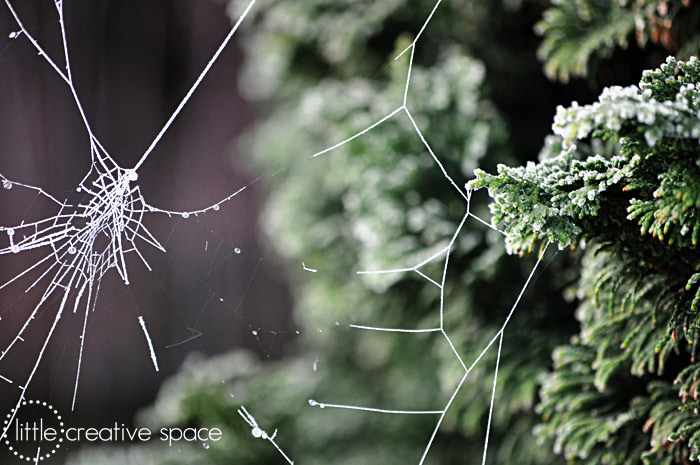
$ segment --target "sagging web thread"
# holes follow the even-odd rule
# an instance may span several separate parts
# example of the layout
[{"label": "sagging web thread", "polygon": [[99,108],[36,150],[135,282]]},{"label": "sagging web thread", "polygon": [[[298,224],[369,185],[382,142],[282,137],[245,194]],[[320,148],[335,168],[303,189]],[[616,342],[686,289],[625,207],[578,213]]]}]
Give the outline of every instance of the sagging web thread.
[{"label": "sagging web thread", "polygon": [[[174,211],[157,208],[146,202],[136,184],[139,169],[153,151],[234,35],[256,2],[251,0],[200,75],[147,149],[133,168],[123,168],[116,163],[92,132],[73,82],[67,43],[62,0],[53,0],[58,16],[66,70],[60,68],[25,27],[10,0],[4,2],[20,29],[10,34],[11,40],[23,35],[68,86],[79,111],[90,141],[91,167],[75,190],[85,195],[84,200],[75,205],[60,201],[41,188],[8,179],[0,173],[0,179],[5,190],[16,186],[34,191],[54,203],[58,209],[57,214],[44,219],[11,227],[0,226],[9,239],[9,246],[1,249],[0,254],[15,254],[39,248],[49,248],[50,253],[1,286],[1,290],[44,264],[49,266],[26,290],[42,285],[46,286],[43,295],[12,342],[0,354],[0,362],[18,342],[43,305],[53,296],[61,295],[59,307],[30,374],[20,387],[20,396],[7,427],[3,430],[0,439],[4,438],[24,398],[63,312],[71,302],[73,312],[84,311],[83,328],[74,389],[72,408],[75,409],[88,315],[94,310],[102,279],[110,269],[115,268],[125,285],[130,285],[124,255],[134,252],[150,272],[151,268],[138,247],[146,244],[163,252],[167,251],[143,224],[143,217],[152,213],[181,216],[185,218],[219,210],[221,205],[241,193],[249,184],[221,200],[203,209],[191,211]],[[440,415],[419,463],[424,462],[445,416],[471,371],[498,340],[497,354],[482,461],[486,460],[502,344],[505,330],[544,255],[545,246],[501,327],[468,367],[446,332],[443,323],[444,287],[451,249],[469,217],[493,229],[497,229],[470,211],[471,191],[461,189],[447,172],[414,120],[407,103],[414,55],[417,44],[440,4],[438,0],[412,43],[397,56],[396,60],[409,53],[408,67],[402,103],[394,110],[358,133],[309,157],[314,158],[328,153],[356,139],[393,118],[403,115],[408,118],[417,135],[445,178],[464,199],[466,210],[448,245],[430,257],[411,267],[373,271],[359,271],[357,274],[416,273],[438,288],[440,293],[440,325],[434,328],[420,329],[383,328],[360,325],[349,325],[358,330],[404,333],[441,333],[464,372],[444,407],[438,410],[397,410],[309,401],[309,405],[324,408],[340,408],[387,414]],[[254,417],[242,406],[238,412],[250,427],[252,436],[269,441],[290,465],[294,463],[275,441],[277,430],[270,436],[259,427]],[[437,282],[419,270],[421,266],[443,259],[442,281]],[[158,370],[157,357],[143,317],[139,316],[139,322],[146,338],[154,368]],[[106,245],[98,245],[99,238],[107,238]],[[11,379],[0,376],[0,380],[13,384]],[[317,272],[303,265],[304,270]]]}]

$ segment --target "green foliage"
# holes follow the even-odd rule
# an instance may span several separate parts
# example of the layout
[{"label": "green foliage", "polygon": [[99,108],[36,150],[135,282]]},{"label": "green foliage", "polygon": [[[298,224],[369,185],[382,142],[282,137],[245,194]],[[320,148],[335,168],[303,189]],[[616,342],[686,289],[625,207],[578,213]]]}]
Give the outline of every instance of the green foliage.
[{"label": "green foliage", "polygon": [[[600,229],[622,228],[623,239],[630,235],[629,224],[618,217],[600,217],[601,210],[616,209],[626,204],[627,220],[636,220],[642,235],[649,233],[678,247],[695,247],[698,231],[696,203],[699,193],[696,181],[698,145],[696,141],[700,134],[700,121],[697,117],[698,107],[698,73],[700,61],[693,59],[686,63],[679,63],[671,58],[657,71],[646,72],[638,87],[604,89],[597,103],[584,106],[558,107],[553,126],[554,133],[562,138],[560,154],[536,164],[532,163],[522,168],[499,167],[496,177],[477,169],[477,179],[469,184],[473,188],[487,187],[495,201],[490,205],[496,222],[505,222],[509,245],[513,251],[531,250],[533,242],[545,238],[566,247],[575,241],[602,234]],[[594,148],[587,141],[590,136],[616,143],[614,147],[602,147],[603,154],[589,155]],[[580,139],[580,148],[570,143]]]},{"label": "green foliage", "polygon": [[538,51],[539,58],[545,62],[545,71],[550,78],[567,82],[570,76],[581,77],[588,75],[591,58],[609,58],[617,47],[627,48],[633,34],[638,46],[643,47],[649,42],[662,45],[666,50],[678,53],[677,57],[686,58],[700,50],[700,35],[697,31],[700,19],[697,5],[688,0],[552,0],[552,6],[545,11],[542,20],[535,26],[544,39]]},{"label": "green foliage", "polygon": [[614,0],[555,0],[552,7],[545,11],[542,21],[537,24],[538,32],[545,36],[537,54],[545,63],[545,70],[548,76],[553,79],[557,78],[566,82],[571,74],[579,77],[587,75],[590,56],[594,54],[603,57],[609,57],[617,46],[626,47],[630,33],[635,29],[634,13]]},{"label": "green foliage", "polygon": [[670,57],[658,70],[645,72],[638,87],[606,89],[595,104],[558,109],[553,128],[558,137],[543,153],[556,155],[523,168],[498,167],[498,176],[480,172],[472,187],[487,187],[493,199],[491,206],[495,221],[504,221],[511,251],[521,252],[533,249],[533,241],[547,241],[583,248],[582,276],[578,286],[580,334],[570,345],[555,350],[555,368],[543,384],[539,408],[545,422],[537,429],[541,440],[555,439],[555,447],[573,463],[647,464],[686,463],[697,459],[700,436],[700,419],[697,415],[696,382],[698,371],[695,361],[700,320],[697,313],[700,258],[697,249],[700,204],[696,201],[700,184],[700,125],[698,115],[700,100],[700,61],[678,62]]}]

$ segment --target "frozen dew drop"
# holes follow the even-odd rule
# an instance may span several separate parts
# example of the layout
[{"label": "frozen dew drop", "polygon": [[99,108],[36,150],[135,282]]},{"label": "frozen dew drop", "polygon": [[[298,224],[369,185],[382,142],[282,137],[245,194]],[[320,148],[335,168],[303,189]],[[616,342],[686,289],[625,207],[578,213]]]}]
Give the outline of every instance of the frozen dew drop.
[{"label": "frozen dew drop", "polygon": [[12,253],[19,253],[20,249],[18,245],[12,245],[11,248]]},{"label": "frozen dew drop", "polygon": [[184,212],[181,214],[182,218],[186,219],[189,218],[189,213],[185,212]]},{"label": "frozen dew drop", "polygon": [[297,330],[296,332],[295,330],[296,334],[300,334],[300,331]]},{"label": "frozen dew drop", "polygon": [[210,447],[208,443],[204,442],[206,443],[203,443],[202,447],[205,449],[209,449],[209,447]]},{"label": "frozen dew drop", "polygon": [[14,236],[15,232],[13,228],[8,228],[7,231],[8,236]]},{"label": "frozen dew drop", "polygon": [[220,208],[221,207],[217,204],[216,204],[212,206],[212,208],[214,211],[218,211]]},{"label": "frozen dew drop", "polygon": [[255,438],[259,438],[262,437],[263,433],[261,429],[257,426],[252,429],[252,434]]},{"label": "frozen dew drop", "polygon": [[2,181],[3,188],[8,190],[12,188],[12,182],[6,179]]},{"label": "frozen dew drop", "polygon": [[224,302],[224,300],[221,296],[219,299],[220,302]]},{"label": "frozen dew drop", "polygon": [[239,254],[241,253],[241,249],[237,247],[235,249],[234,247],[234,252],[235,254]]},{"label": "frozen dew drop", "polygon": [[127,175],[128,180],[132,181],[136,181],[138,178],[138,174],[135,170],[131,169],[133,170],[128,170]]},{"label": "frozen dew drop", "polygon": [[76,248],[74,246],[70,246],[68,250],[68,253],[72,255],[76,253]]},{"label": "frozen dew drop", "polygon": [[82,188],[80,186],[76,188],[77,193],[78,192],[82,192]]},{"label": "frozen dew drop", "polygon": [[11,31],[8,37],[11,39],[13,39],[19,36],[19,32],[13,31]]}]

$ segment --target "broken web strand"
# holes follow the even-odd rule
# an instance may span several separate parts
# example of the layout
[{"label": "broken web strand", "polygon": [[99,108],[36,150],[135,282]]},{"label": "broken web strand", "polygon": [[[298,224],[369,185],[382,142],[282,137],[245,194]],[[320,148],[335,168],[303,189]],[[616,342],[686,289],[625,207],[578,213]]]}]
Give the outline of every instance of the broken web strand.
[{"label": "broken web strand", "polygon": [[263,439],[269,441],[285,459],[290,465],[294,465],[294,463],[274,440],[277,434],[276,428],[271,436],[261,429],[252,415],[248,412],[244,406],[242,406],[238,409],[238,413],[251,428],[251,433],[253,437]]},{"label": "broken web strand", "polygon": [[[155,147],[189,99],[232,37],[256,1],[251,1],[210,61],[134,169],[126,171],[116,163],[94,135],[88,121],[73,82],[67,43],[62,0],[53,0],[58,12],[62,46],[66,64],[65,74],[45,52],[38,42],[26,28],[9,0],[5,0],[5,4],[20,28],[20,32],[10,34],[13,39],[23,34],[45,60],[68,85],[89,136],[92,165],[76,190],[92,197],[89,203],[78,205],[73,213],[62,215],[63,209],[74,206],[59,201],[39,187],[11,181],[1,174],[3,187],[10,190],[14,184],[34,190],[61,206],[58,215],[30,224],[21,224],[19,228],[34,228],[34,232],[22,240],[21,244],[12,243],[16,228],[0,227],[10,235],[10,247],[6,250],[0,250],[0,254],[10,252],[14,253],[50,245],[53,252],[2,285],[0,289],[54,258],[55,262],[28,289],[34,287],[58,265],[58,270],[22,328],[7,348],[0,353],[0,361],[17,342],[36,315],[39,309],[58,288],[64,289],[58,311],[31,372],[24,385],[20,386],[21,394],[7,426],[2,432],[0,439],[4,438],[22,402],[65,307],[76,288],[74,314],[80,305],[84,291],[88,290],[72,407],[74,409],[77,392],[89,311],[94,308],[97,297],[94,286],[110,268],[116,268],[125,284],[129,284],[124,254],[135,251],[147,268],[151,269],[134,242],[138,238],[164,252],[166,251],[142,223],[144,213],[155,212],[185,216],[219,209],[220,204],[234,197],[248,186],[242,188],[220,201],[204,209],[191,212],[175,212],[156,208],[146,204],[137,186],[132,188],[129,184],[139,178],[136,171]],[[96,236],[106,234],[110,239],[110,245],[95,257],[93,247]],[[81,229],[71,225],[72,221],[81,218],[94,220]],[[67,254],[75,256],[67,266],[61,260]],[[152,359],[157,368],[154,352],[150,344]],[[68,282],[63,282],[73,269]],[[2,377],[6,382],[13,383],[9,378]],[[91,183],[87,182],[93,177],[97,178]],[[80,250],[74,246],[81,243]],[[142,325],[148,340],[148,333]],[[50,225],[40,229],[45,223]]]},{"label": "broken web strand", "polygon": [[159,370],[157,359],[151,338],[146,326],[145,322],[142,316],[138,316],[138,320],[141,326],[147,342],[152,361],[156,372],[160,371]]}]

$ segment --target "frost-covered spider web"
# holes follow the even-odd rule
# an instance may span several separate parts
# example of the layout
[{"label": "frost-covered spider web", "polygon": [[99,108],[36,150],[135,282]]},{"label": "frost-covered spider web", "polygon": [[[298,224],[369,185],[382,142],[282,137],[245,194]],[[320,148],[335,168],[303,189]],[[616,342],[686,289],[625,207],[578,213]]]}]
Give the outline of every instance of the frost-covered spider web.
[{"label": "frost-covered spider web", "polygon": [[[231,39],[254,4],[254,0],[250,2],[221,45],[151,144],[133,168],[124,168],[118,165],[94,134],[86,117],[73,80],[64,16],[63,0],[54,1],[61,34],[64,65],[60,66],[51,58],[25,25],[9,0],[4,3],[20,29],[9,34],[10,39],[27,39],[45,61],[68,86],[82,118],[90,146],[91,165],[88,172],[75,189],[83,198],[77,204],[60,201],[40,187],[14,181],[1,174],[4,189],[9,190],[15,187],[32,190],[56,204],[56,213],[52,216],[35,221],[0,227],[7,239],[8,245],[0,250],[1,255],[19,254],[40,249],[44,256],[2,285],[0,289],[12,284],[43,266],[42,273],[27,286],[25,293],[38,286],[42,291],[41,296],[19,331],[0,353],[0,361],[11,354],[17,345],[23,341],[26,330],[48,302],[55,298],[60,300],[55,316],[28,376],[20,381],[4,375],[1,380],[19,386],[19,396],[12,414],[0,437],[4,438],[23,401],[64,311],[81,312],[84,318],[80,352],[78,358],[72,407],[74,408],[78,392],[85,334],[89,315],[94,308],[103,278],[111,270],[116,271],[126,287],[130,284],[125,256],[132,253],[137,255],[149,271],[151,267],[140,250],[144,247],[153,247],[165,253],[165,249],[143,224],[144,216],[151,214],[177,215],[184,218],[219,210],[222,204],[232,199],[247,187],[242,187],[220,201],[205,208],[192,211],[171,211],[151,206],[143,197],[137,184],[138,171],[188,101],[220,54]],[[158,372],[158,362],[145,322],[140,315],[139,320],[147,341],[154,367]]]},{"label": "frost-covered spider web", "polygon": [[[67,86],[80,113],[90,148],[90,168],[76,188],[77,201],[60,199],[39,186],[31,185],[0,175],[5,190],[26,189],[54,204],[54,215],[33,221],[6,225],[0,220],[0,230],[6,242],[0,251],[4,257],[40,252],[41,256],[28,267],[0,286],[0,290],[28,278],[27,291],[40,291],[40,297],[20,329],[0,353],[0,361],[18,351],[30,326],[49,304],[57,302],[49,329],[42,342],[27,375],[22,379],[0,372],[0,381],[17,386],[18,396],[9,424],[24,400],[58,325],[66,312],[80,313],[83,320],[79,354],[75,363],[72,405],[74,409],[78,399],[85,338],[90,314],[94,311],[103,280],[109,273],[116,273],[124,286],[131,286],[127,256],[136,256],[147,270],[152,270],[143,249],[151,248],[167,254],[163,239],[150,232],[145,223],[149,216],[157,214],[186,219],[220,211],[223,205],[238,196],[248,185],[238,187],[223,199],[204,208],[188,211],[175,211],[155,207],[143,196],[138,184],[140,169],[183,109],[255,4],[255,0],[249,2],[214,55],[150,145],[132,167],[121,167],[94,134],[84,110],[72,75],[62,0],[55,0],[54,4],[60,29],[62,55],[59,59],[46,52],[15,10],[11,0],[5,2],[18,27],[9,37],[13,40],[26,40]],[[434,152],[410,109],[409,96],[414,53],[434,14],[441,4],[438,0],[413,41],[396,59],[406,60],[406,78],[402,101],[390,112],[356,134],[314,154],[300,154],[300,160],[307,158],[332,157],[333,151],[392,120],[406,118],[444,178],[464,200],[464,215],[446,246],[418,263],[398,264],[396,268],[359,271],[360,274],[416,273],[425,280],[425,285],[435,287],[440,296],[439,326],[427,328],[387,328],[355,324],[350,327],[362,331],[405,333],[437,333],[451,350],[464,372],[445,403],[430,410],[401,410],[370,406],[336,404],[333,399],[306,399],[311,407],[361,410],[371,414],[408,415],[434,415],[437,421],[419,462],[425,461],[444,418],[472,370],[489,350],[497,350],[486,435],[484,441],[482,464],[486,461],[501,349],[506,328],[542,258],[541,254],[501,326],[475,359],[467,360],[460,354],[445,328],[443,321],[444,288],[451,251],[462,230],[474,221],[493,227],[471,212],[471,192],[456,183],[441,163],[440,154]],[[240,416],[250,426],[253,437],[269,441],[289,464],[295,461],[284,452],[284,431],[267,434],[257,423],[254,413],[241,406]],[[138,315],[138,323],[146,340],[145,351],[155,371],[159,370],[157,347],[150,336],[148,316]],[[435,280],[421,270],[425,265],[439,263],[442,269],[441,277]],[[303,269],[316,274],[316,270],[302,263]],[[0,438],[7,434],[5,427]]]}]

